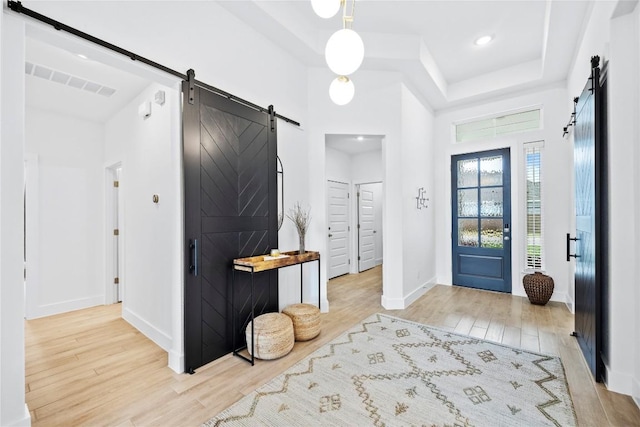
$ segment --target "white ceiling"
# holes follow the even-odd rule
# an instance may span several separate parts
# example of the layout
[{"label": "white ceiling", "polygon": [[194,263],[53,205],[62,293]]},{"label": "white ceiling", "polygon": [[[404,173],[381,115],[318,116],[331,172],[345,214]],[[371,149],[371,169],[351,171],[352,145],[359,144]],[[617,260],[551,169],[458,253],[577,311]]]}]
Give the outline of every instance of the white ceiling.
[{"label": "white ceiling", "polygon": [[[564,0],[472,1],[445,0],[357,0],[353,28],[363,37],[366,57],[360,70],[389,70],[401,72],[407,85],[435,111],[564,81],[574,58],[576,47],[593,2]],[[39,40],[27,38],[27,60],[116,89],[116,93],[109,98],[27,76],[27,105],[73,112],[91,120],[103,121],[128,102],[150,82],[97,62],[82,60],[70,51],[53,47]],[[309,0],[222,0],[220,4],[265,37],[271,40],[308,66],[325,67],[324,46],[330,35],[342,26],[340,14],[327,20],[315,16]],[[474,45],[474,39],[485,34],[494,35],[494,41],[483,47]],[[189,5],[198,13],[197,8],[207,11],[207,2],[193,2]],[[357,86],[357,70],[352,77]]]},{"label": "white ceiling", "polygon": [[[488,1],[426,0],[400,1],[396,0],[357,0],[353,28],[362,36],[365,46],[365,58],[361,70],[394,70],[404,73],[407,84],[435,110],[516,92],[565,80],[575,55],[576,47],[593,2],[585,1],[555,0]],[[325,66],[323,54],[326,41],[333,32],[341,28],[341,14],[326,20],[315,15],[308,0],[271,1],[259,0],[227,0],[219,2],[233,14],[310,66]],[[494,35],[494,40],[486,46],[475,46],[474,41],[478,36]],[[352,78],[357,86],[357,71]],[[353,2],[346,0],[349,8]]]},{"label": "white ceiling", "polygon": [[382,139],[385,137],[381,135],[360,135],[338,134],[326,134],[325,137],[326,146],[343,152],[350,155],[355,155],[373,151],[381,151],[382,147]]},{"label": "white ceiling", "polygon": [[149,85],[150,81],[121,70],[90,59],[82,59],[74,53],[30,37],[26,37],[25,56],[27,63],[42,66],[48,69],[76,77],[98,85],[107,87],[116,90],[111,96],[105,96],[98,93],[93,93],[85,89],[73,87],[48,79],[35,76],[33,71],[26,74],[26,105],[32,107],[103,123],[119,111],[144,89]]}]

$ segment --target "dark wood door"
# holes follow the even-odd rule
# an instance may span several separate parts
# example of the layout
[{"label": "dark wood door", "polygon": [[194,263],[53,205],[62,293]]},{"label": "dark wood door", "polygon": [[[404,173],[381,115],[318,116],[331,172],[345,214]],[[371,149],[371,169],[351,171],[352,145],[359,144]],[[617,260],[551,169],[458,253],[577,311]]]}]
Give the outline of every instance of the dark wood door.
[{"label": "dark wood door", "polygon": [[603,125],[600,111],[603,107],[598,99],[602,94],[599,82],[600,76],[596,61],[592,70],[592,74],[577,102],[574,141],[575,201],[576,234],[575,247],[575,335],[586,360],[596,380],[600,382],[602,373],[601,345],[602,341],[602,292],[601,288],[603,268],[602,262],[603,250],[602,215],[606,201],[606,180],[601,167],[606,163],[602,159],[605,149],[601,126]]},{"label": "dark wood door", "polygon": [[511,215],[510,192],[510,149],[496,150],[452,156],[452,250],[453,284],[462,286],[511,293]]},{"label": "dark wood door", "polygon": [[[250,310],[249,295],[250,275],[236,275],[232,286],[232,259],[263,254],[277,247],[277,155],[275,119],[271,116],[225,98],[197,86],[193,93],[193,104],[189,103],[189,87],[186,81],[183,87],[183,151],[184,155],[186,276],[185,285],[185,370],[189,372],[232,351],[232,334],[236,334],[238,342],[244,342],[243,331],[248,321]],[[255,275],[255,296],[256,314],[278,310],[277,271]],[[236,311],[240,320],[237,330],[232,330],[231,292],[234,292]]]}]

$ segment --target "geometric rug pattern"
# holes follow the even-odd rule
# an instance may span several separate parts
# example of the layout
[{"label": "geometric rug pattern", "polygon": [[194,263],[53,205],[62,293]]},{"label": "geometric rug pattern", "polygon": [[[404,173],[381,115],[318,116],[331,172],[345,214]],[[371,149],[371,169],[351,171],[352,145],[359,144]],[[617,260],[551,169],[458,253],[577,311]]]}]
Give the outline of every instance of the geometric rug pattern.
[{"label": "geometric rug pattern", "polygon": [[204,426],[421,426],[576,426],[576,418],[562,363],[558,358],[454,333],[383,314],[376,314],[366,319],[208,421]]}]

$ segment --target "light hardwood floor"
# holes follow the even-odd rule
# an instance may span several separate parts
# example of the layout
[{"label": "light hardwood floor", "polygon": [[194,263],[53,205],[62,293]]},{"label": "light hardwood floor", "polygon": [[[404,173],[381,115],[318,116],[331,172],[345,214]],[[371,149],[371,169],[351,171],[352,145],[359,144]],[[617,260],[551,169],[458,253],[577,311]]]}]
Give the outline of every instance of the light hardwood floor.
[{"label": "light hardwood floor", "polygon": [[258,361],[254,367],[238,358],[229,355],[199,369],[195,375],[175,374],[167,366],[167,355],[122,319],[119,305],[104,306],[26,322],[26,397],[34,426],[136,426],[140,425],[181,426],[199,425],[370,314],[381,312],[465,334],[562,357],[579,422],[583,426],[640,426],[640,411],[629,397],[607,391],[602,385],[593,382],[575,341],[569,334],[573,329],[573,317],[563,304],[551,303],[543,307],[531,305],[526,298],[449,286],[436,286],[406,310],[386,311],[380,306],[381,288],[381,268],[377,267],[359,275],[348,275],[330,281],[328,290],[331,312],[322,315],[322,334],[312,342],[296,343],[292,354],[275,361]]}]

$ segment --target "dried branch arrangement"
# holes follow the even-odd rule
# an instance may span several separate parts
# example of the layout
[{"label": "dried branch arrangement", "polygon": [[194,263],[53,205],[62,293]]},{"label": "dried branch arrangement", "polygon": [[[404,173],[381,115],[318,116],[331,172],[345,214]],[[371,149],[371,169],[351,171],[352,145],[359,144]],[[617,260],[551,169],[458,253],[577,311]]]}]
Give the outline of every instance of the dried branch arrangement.
[{"label": "dried branch arrangement", "polygon": [[297,229],[299,235],[300,247],[300,252],[303,253],[304,251],[304,244],[306,233],[308,229],[311,220],[310,209],[307,210],[303,209],[299,202],[296,202],[293,208],[289,210],[287,217],[293,222]]}]

